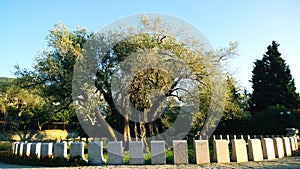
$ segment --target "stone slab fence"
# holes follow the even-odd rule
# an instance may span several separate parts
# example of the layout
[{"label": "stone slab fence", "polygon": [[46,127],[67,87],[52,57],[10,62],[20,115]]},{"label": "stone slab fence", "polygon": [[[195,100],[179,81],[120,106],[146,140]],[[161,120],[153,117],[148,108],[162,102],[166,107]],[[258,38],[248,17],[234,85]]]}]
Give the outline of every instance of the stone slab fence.
[{"label": "stone slab fence", "polygon": [[[293,151],[297,151],[298,145],[296,137],[289,137],[269,136],[265,137],[249,136],[241,136],[238,138],[235,136],[230,136],[213,136],[211,141],[206,139],[193,141],[195,155],[193,160],[197,164],[206,164],[212,162],[222,163],[256,161],[261,161],[265,159],[270,160],[287,156],[291,156]],[[85,154],[84,150],[85,142],[79,141],[81,142],[71,142],[69,146],[67,142],[30,143],[18,142],[12,142],[12,153],[16,156],[24,157],[47,158],[62,158],[66,159],[70,156],[70,158],[80,158],[86,161],[91,165],[102,165],[107,164],[120,165],[124,164],[123,153],[123,141],[108,141],[107,143],[108,161],[105,160],[103,154],[103,141],[94,141],[88,142],[88,159],[85,159]],[[156,140],[158,141],[151,141],[150,147],[151,157],[151,164],[158,165],[162,165],[166,164],[166,146],[165,141]],[[189,164],[187,140],[173,140],[173,156],[174,164]],[[144,145],[142,141],[133,141],[129,143],[129,164],[136,165],[141,165],[145,163],[144,156]],[[214,154],[212,159],[210,156],[209,145],[212,141]],[[232,153],[229,152],[229,144],[232,148]],[[70,148],[70,154],[67,154],[68,145]]]}]

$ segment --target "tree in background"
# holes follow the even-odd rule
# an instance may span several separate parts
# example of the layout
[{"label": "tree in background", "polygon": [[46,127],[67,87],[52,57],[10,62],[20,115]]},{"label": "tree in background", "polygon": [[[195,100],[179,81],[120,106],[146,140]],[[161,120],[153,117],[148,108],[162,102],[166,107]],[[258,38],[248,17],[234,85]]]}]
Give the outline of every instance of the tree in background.
[{"label": "tree in background", "polygon": [[[73,117],[76,116],[73,105],[72,92],[72,86],[73,68],[75,63],[88,36],[87,31],[83,28],[79,28],[75,31],[71,31],[62,23],[56,25],[50,32],[49,36],[47,38],[49,50],[46,50],[39,55],[36,59],[36,63],[33,70],[25,69],[21,69],[16,65],[17,70],[15,74],[18,78],[18,85],[26,89],[38,89],[41,97],[45,99],[47,111],[53,114],[57,117],[56,120],[61,121],[67,121],[71,119],[78,119]],[[40,112],[40,117],[44,119],[48,119],[48,114]],[[38,121],[39,127],[46,122]]]},{"label": "tree in background", "polygon": [[[211,87],[209,77],[209,70],[220,69],[223,60],[235,54],[236,44],[231,44],[229,48],[218,50],[213,57],[204,56],[200,43],[192,40],[187,37],[189,44],[185,44],[170,36],[163,39],[163,35],[144,32],[138,33],[134,32],[127,38],[123,39],[117,43],[109,41],[117,36],[125,37],[123,30],[111,31],[103,36],[99,36],[100,40],[94,44],[101,49],[100,51],[108,52],[99,60],[94,60],[98,65],[97,73],[94,77],[96,84],[93,89],[89,90],[88,94],[99,99],[100,102],[87,104],[88,110],[94,113],[88,115],[86,110],[79,116],[80,120],[95,126],[104,126],[106,121],[115,129],[124,134],[125,137],[135,137],[139,139],[143,139],[147,136],[152,136],[160,133],[164,129],[168,128],[177,116],[181,97],[180,94],[185,92],[180,87],[178,82],[187,83],[186,79],[200,83],[199,88],[195,91],[188,91],[185,93],[196,93],[200,95],[202,105],[199,106],[199,110],[192,115],[199,117],[203,121],[194,120],[194,131],[199,131],[205,120],[206,114],[209,109]],[[37,58],[33,71],[17,67],[18,85],[22,88],[29,90],[38,90],[38,95],[43,98],[46,106],[39,116],[48,120],[46,112],[56,114],[55,118],[50,120],[61,120],[66,121],[71,119],[76,120],[74,108],[74,103],[72,97],[72,81],[75,62],[83,58],[81,52],[89,37],[93,36],[93,33],[88,34],[85,29],[80,28],[75,31],[68,30],[64,24],[57,24],[47,38],[49,49],[40,54]],[[146,124],[130,121],[120,114],[113,103],[113,94],[111,88],[112,77],[115,72],[122,61],[130,55],[136,53],[144,51],[146,48],[149,56],[157,51],[169,51],[164,54],[165,59],[179,57],[191,70],[190,77],[182,77],[175,79],[169,76],[164,72],[157,69],[146,69],[137,74],[132,82],[130,90],[130,100],[135,108],[142,111],[147,111],[154,112],[159,108],[153,103],[160,103],[155,97],[151,98],[151,91],[164,93],[164,97],[168,97],[170,101],[161,117],[154,121]],[[163,29],[163,24],[158,20],[153,21],[146,18],[142,18],[141,27],[145,27],[145,29]],[[229,119],[240,117],[241,112],[237,106],[229,106],[231,110],[225,114]],[[105,46],[108,43],[115,43],[114,45],[106,50]],[[228,95],[228,99],[236,97],[233,95]],[[84,95],[76,101],[80,102],[80,99],[85,99]],[[131,62],[134,67],[137,62]],[[114,132],[111,137],[115,140]],[[141,59],[147,55],[140,55]],[[100,134],[104,133],[103,128]],[[158,62],[156,59],[152,62]]]},{"label": "tree in background", "polygon": [[0,81],[4,79],[6,82],[0,83],[1,92],[0,99],[0,120],[4,121],[3,129],[8,130],[12,130],[16,131],[23,130],[33,130],[37,129],[41,130],[43,126],[49,122],[60,119],[61,112],[53,114],[49,109],[49,106],[47,106],[46,101],[41,95],[40,90],[35,88],[22,88],[16,83],[17,79],[12,79],[0,78]]},{"label": "tree in background", "polygon": [[[199,126],[205,121],[206,115],[210,107],[211,83],[210,75],[215,71],[223,71],[221,66],[222,60],[235,54],[236,50],[236,44],[232,43],[230,47],[223,50],[218,50],[216,55],[211,57],[206,55],[207,53],[203,52],[203,45],[192,37],[188,37],[182,29],[180,33],[178,28],[167,27],[160,18],[154,18],[142,17],[140,22],[139,29],[124,27],[118,30],[98,34],[88,48],[92,56],[97,56],[98,52],[102,54],[100,58],[95,58],[93,63],[97,64],[96,81],[96,87],[99,94],[104,99],[106,107],[102,113],[111,127],[123,135],[121,139],[126,142],[132,138],[139,139],[145,141],[147,136],[155,136],[161,133],[178,117],[180,106],[187,105],[187,99],[193,99],[192,94],[199,95],[204,102],[200,101],[199,109],[204,110],[190,113],[189,116],[201,116],[202,122]],[[158,65],[162,62],[170,67],[166,71],[152,67],[146,69],[140,68],[131,80],[129,76],[130,71],[122,69],[121,73],[119,68],[134,68],[147,65],[148,59],[151,59],[151,63]],[[125,104],[128,100],[135,108],[141,112],[138,116],[143,116],[144,120],[136,121],[130,120],[129,116],[136,115],[125,106],[120,111],[115,103]],[[84,91],[84,85],[78,85],[78,96],[78,102],[87,100],[85,105],[83,104],[79,107],[87,107],[89,98]],[[86,117],[85,119],[97,119],[101,120],[100,114],[96,109],[93,113],[95,118]],[[178,71],[177,77],[172,77],[167,71],[177,71],[181,67],[182,71]],[[119,79],[117,84],[112,83],[114,76],[117,76],[122,73],[122,78],[116,77]],[[123,88],[128,88],[129,97],[126,101],[127,95],[122,92]],[[164,106],[167,108],[162,113],[160,117],[156,118],[159,114],[159,110]],[[182,64],[187,65],[191,73],[186,73]],[[85,74],[81,77],[79,71],[78,76],[78,81],[87,78]],[[86,65],[91,66],[83,58],[80,65]],[[98,126],[102,126],[103,124],[98,125],[91,122],[91,126],[95,126],[94,132]],[[193,83],[197,83],[198,88],[192,88]],[[184,124],[180,127],[190,127],[190,124]],[[89,70],[83,66],[80,70]],[[194,127],[196,132],[202,129]],[[157,97],[151,97],[154,92]],[[135,60],[131,60],[132,56],[135,56]],[[191,90],[183,88],[189,86]],[[166,106],[165,100],[169,102]],[[115,90],[111,89],[115,85]],[[217,100],[223,100],[223,97]]]},{"label": "tree in background", "polygon": [[249,97],[246,92],[241,89],[238,85],[234,78],[228,75],[227,74],[226,87],[226,98],[225,107],[222,119],[221,120],[216,131],[216,133],[220,133],[220,134],[224,133],[231,134],[243,134],[245,131],[245,129],[247,121],[251,119],[251,115],[248,111],[248,105]]},{"label": "tree in background", "polygon": [[233,78],[228,75],[227,76],[227,88],[225,108],[223,118],[225,120],[232,120],[237,119],[239,120],[251,118],[249,117],[250,115],[248,111],[247,113],[247,106],[244,104],[247,104],[248,100],[248,97],[246,93],[241,90],[242,89],[237,86],[237,83]]},{"label": "tree in background", "polygon": [[255,114],[250,121],[248,127],[250,130],[247,132],[250,134],[270,134],[279,135],[277,134],[283,135],[287,133],[286,128],[295,128],[299,129],[300,125],[299,120],[299,113],[290,110],[282,106],[278,105],[276,106],[269,106],[263,110]]},{"label": "tree in background", "polygon": [[299,100],[299,95],[296,91],[294,80],[292,77],[289,67],[285,62],[278,50],[279,44],[273,41],[271,45],[267,47],[267,52],[263,56],[262,60],[256,60],[254,64],[255,64],[253,71],[252,80],[251,79],[253,91],[251,98],[251,111],[256,112],[261,111],[269,106],[275,106],[280,105],[286,108],[291,109],[295,109],[300,107]]}]

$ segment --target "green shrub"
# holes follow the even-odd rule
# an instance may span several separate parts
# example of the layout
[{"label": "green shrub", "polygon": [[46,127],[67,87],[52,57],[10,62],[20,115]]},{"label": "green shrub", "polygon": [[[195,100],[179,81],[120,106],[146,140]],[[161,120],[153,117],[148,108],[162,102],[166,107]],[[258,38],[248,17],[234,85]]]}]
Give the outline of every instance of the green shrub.
[{"label": "green shrub", "polygon": [[12,151],[12,144],[10,143],[0,143],[0,151],[3,152],[1,151],[10,152]]},{"label": "green shrub", "polygon": [[289,110],[281,106],[271,106],[260,112],[255,113],[252,118],[250,122],[249,127],[252,131],[253,134],[266,134],[283,135],[287,133],[286,128],[299,128],[300,123],[298,122],[296,117],[296,113]]}]

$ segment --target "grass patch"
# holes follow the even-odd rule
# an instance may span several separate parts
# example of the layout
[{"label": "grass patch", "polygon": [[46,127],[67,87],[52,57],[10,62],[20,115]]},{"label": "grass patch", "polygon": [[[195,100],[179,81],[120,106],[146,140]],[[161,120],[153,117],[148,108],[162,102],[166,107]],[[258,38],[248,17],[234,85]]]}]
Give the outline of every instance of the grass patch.
[{"label": "grass patch", "polygon": [[83,160],[79,157],[77,157],[67,160],[69,159],[55,158],[50,158],[38,159],[34,157],[20,157],[13,155],[10,153],[4,153],[2,152],[0,156],[0,162],[9,163],[7,164],[24,165],[40,166],[51,167],[61,167],[80,166],[87,166],[88,164],[87,162]]},{"label": "grass patch", "polygon": [[296,150],[298,151],[293,151],[292,154],[292,156],[300,156],[300,150]]},{"label": "grass patch", "polygon": [[10,143],[0,143],[0,151],[3,152],[3,151],[6,152],[11,152],[12,150],[12,144]]},{"label": "grass patch", "polygon": [[19,157],[15,156],[10,153],[2,153],[0,156],[0,161],[6,163],[10,164],[23,165],[27,165],[42,166],[53,167],[68,166],[68,161],[65,159],[39,159],[27,157]]},{"label": "grass patch", "polygon": [[174,163],[173,156],[173,151],[174,150],[170,149],[166,151],[166,163],[169,164],[173,164]]}]

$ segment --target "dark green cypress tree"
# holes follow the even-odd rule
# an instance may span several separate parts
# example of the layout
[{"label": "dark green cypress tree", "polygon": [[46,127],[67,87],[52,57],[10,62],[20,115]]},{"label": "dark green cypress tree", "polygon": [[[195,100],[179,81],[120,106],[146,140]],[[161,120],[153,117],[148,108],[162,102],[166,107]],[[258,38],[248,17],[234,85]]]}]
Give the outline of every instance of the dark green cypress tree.
[{"label": "dark green cypress tree", "polygon": [[285,62],[285,60],[281,57],[281,53],[279,53],[278,48],[279,44],[274,41],[273,40],[272,45],[268,46],[267,51],[263,56],[262,60],[257,60],[254,62],[255,66],[252,72],[253,73],[251,83],[252,81],[252,85],[253,91],[251,98],[251,108],[252,112],[260,111],[270,106],[275,106],[280,105],[285,107],[289,109],[294,109],[299,108],[299,95],[296,91],[294,80],[292,77],[289,67]]}]

